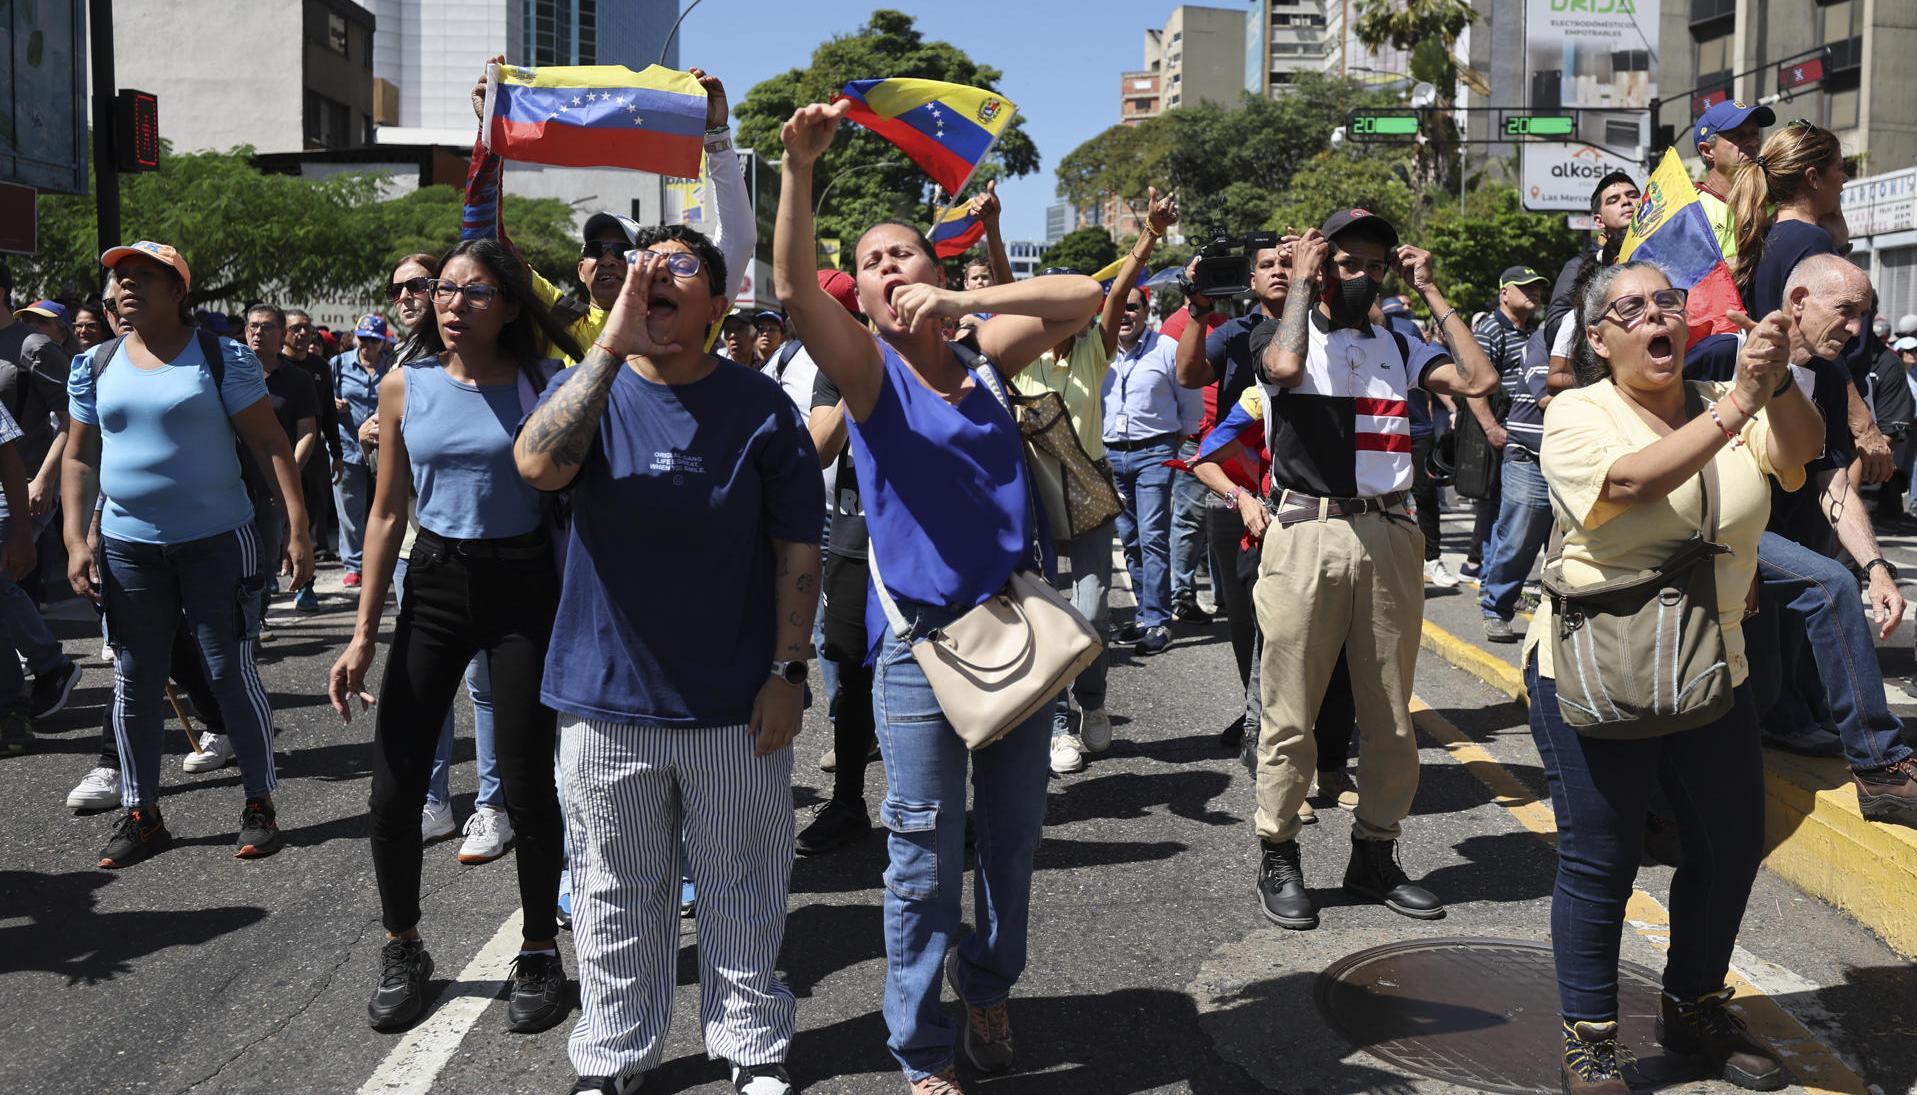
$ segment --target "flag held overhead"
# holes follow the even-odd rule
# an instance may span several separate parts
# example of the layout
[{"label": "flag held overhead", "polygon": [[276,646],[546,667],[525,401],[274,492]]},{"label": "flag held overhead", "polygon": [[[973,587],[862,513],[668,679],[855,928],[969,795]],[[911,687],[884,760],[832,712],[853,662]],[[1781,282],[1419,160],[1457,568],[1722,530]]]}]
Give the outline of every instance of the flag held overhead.
[{"label": "flag held overhead", "polygon": [[483,131],[486,147],[506,159],[566,166],[609,166],[651,171],[669,176],[696,177],[700,170],[706,114],[706,92],[691,74],[652,65],[637,73],[623,66],[548,66],[537,68],[489,65]]},{"label": "flag held overhead", "polygon": [[984,236],[986,229],[983,219],[970,211],[970,203],[956,207],[943,213],[933,225],[928,237],[934,245],[935,256],[939,258],[951,258],[962,254]]},{"label": "flag held overhead", "polygon": [[1010,122],[1017,106],[995,92],[946,82],[902,77],[848,82],[836,99],[850,100],[849,119],[878,134],[899,148],[949,194],[959,195]]},{"label": "flag held overhead", "polygon": [[1687,322],[1693,344],[1706,336],[1736,330],[1727,314],[1744,306],[1695,187],[1675,149],[1669,149],[1647,183],[1643,199],[1621,247],[1618,261],[1641,260],[1656,262],[1667,271],[1674,286],[1690,290]]}]

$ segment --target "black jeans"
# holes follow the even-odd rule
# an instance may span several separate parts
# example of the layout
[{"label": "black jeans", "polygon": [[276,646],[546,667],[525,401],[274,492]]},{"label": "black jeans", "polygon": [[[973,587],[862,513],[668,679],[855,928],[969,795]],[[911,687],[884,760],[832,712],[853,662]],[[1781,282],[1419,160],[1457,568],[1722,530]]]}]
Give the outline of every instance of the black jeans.
[{"label": "black jeans", "polygon": [[833,746],[837,760],[833,781],[832,802],[864,808],[866,760],[876,739],[872,694],[874,673],[866,658],[869,647],[865,611],[870,570],[866,559],[826,553],[823,574],[824,607],[824,643],[819,656],[834,663],[838,674],[838,690],[833,709]]},{"label": "black jeans", "polygon": [[1435,443],[1433,436],[1413,438],[1412,459],[1412,492],[1417,523],[1425,541],[1424,554],[1427,562],[1441,558],[1441,541],[1439,490],[1437,483],[1427,474],[1426,465]]},{"label": "black jeans", "polygon": [[472,658],[482,650],[490,654],[497,760],[514,834],[525,940],[540,941],[556,936],[555,909],[563,858],[561,818],[554,777],[557,717],[539,699],[544,662],[555,618],[560,583],[543,531],[510,540],[448,541],[422,529],[416,537],[377,708],[370,804],[372,849],[386,930],[398,934],[416,926],[420,918],[421,818],[441,726]]},{"label": "black jeans", "polygon": [[[223,734],[225,725],[218,702],[212,691],[197,643],[182,613],[173,643],[169,676],[188,695],[195,713],[210,733]],[[112,724],[112,708],[110,703],[103,714],[102,743],[99,766],[119,770],[122,763]]]}]

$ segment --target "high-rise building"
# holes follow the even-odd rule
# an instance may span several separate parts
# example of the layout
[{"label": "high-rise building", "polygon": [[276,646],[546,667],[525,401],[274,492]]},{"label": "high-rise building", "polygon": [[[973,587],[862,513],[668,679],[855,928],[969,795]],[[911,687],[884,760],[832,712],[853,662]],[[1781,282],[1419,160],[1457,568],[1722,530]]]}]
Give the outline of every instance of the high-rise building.
[{"label": "high-rise building", "polygon": [[1163,109],[1161,90],[1162,73],[1154,70],[1143,70],[1121,74],[1120,105],[1120,123],[1127,125],[1135,125],[1159,115]]},{"label": "high-rise building", "polygon": [[1339,36],[1329,33],[1326,4],[1337,5],[1341,0],[1253,0],[1243,19],[1242,80],[1244,90],[1262,96],[1284,92],[1300,72],[1323,72],[1329,67],[1336,72]]},{"label": "high-rise building", "polygon": [[1022,279],[1032,277],[1038,272],[1041,255],[1046,245],[1035,241],[1013,240],[1005,243],[1014,279]]},{"label": "high-rise building", "polygon": [[1160,31],[1146,33],[1144,69],[1151,70],[1162,64],[1161,92],[1164,110],[1206,101],[1230,107],[1238,101],[1243,89],[1234,75],[1244,52],[1244,17],[1235,9],[1182,5],[1173,9]]},{"label": "high-rise building", "polygon": [[1076,211],[1069,203],[1061,201],[1048,206],[1046,212],[1046,230],[1045,245],[1053,244],[1077,227]]}]

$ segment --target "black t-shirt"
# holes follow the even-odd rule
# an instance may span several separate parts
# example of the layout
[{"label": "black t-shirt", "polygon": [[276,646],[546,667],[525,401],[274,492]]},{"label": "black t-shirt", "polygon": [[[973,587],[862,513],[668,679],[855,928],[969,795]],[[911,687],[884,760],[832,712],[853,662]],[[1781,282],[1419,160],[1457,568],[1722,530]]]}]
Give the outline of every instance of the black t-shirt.
[{"label": "black t-shirt", "polygon": [[[866,521],[861,502],[850,444],[844,446],[838,458],[836,476],[830,499],[831,517],[828,552],[849,558],[866,559],[869,542]],[[813,410],[835,406],[842,398],[837,387],[824,371],[820,370],[816,376],[811,404]]]},{"label": "black t-shirt", "polygon": [[282,359],[281,363],[265,376],[267,391],[275,416],[288,437],[289,444],[297,446],[298,437],[297,422],[306,418],[318,419],[318,396],[308,373]]},{"label": "black t-shirt", "polygon": [[1205,345],[1206,357],[1220,386],[1217,398],[1218,417],[1222,419],[1238,402],[1244,391],[1255,383],[1258,374],[1257,357],[1251,346],[1251,333],[1264,324],[1269,318],[1261,308],[1246,315],[1230,319],[1207,334]]},{"label": "black t-shirt", "polygon": [[31,329],[24,322],[16,321],[0,332],[0,402],[24,432],[19,451],[29,480],[38,472],[58,433],[49,415],[55,410],[64,413],[67,405],[66,382],[70,368],[70,357],[62,347]]},{"label": "black t-shirt", "polygon": [[1805,258],[1815,255],[1836,253],[1833,241],[1824,229],[1812,223],[1792,220],[1779,220],[1766,235],[1763,250],[1744,298],[1749,316],[1759,320],[1782,307],[1785,285],[1791,273]]},{"label": "black t-shirt", "polygon": [[[331,367],[322,353],[310,353],[303,359],[296,361],[281,356],[283,363],[298,365],[312,383],[317,405],[316,422],[323,445],[336,461],[341,459],[341,443],[339,437],[337,408],[333,398],[334,387]],[[319,398],[319,393],[324,393],[324,398]]]}]

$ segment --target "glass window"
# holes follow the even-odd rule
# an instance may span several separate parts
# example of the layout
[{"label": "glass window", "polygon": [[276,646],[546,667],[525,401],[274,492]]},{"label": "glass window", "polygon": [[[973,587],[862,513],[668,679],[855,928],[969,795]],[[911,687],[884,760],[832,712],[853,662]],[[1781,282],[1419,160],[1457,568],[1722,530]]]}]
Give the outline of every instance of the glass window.
[{"label": "glass window", "polygon": [[321,98],[316,91],[307,90],[304,97],[303,122],[305,145],[310,148],[319,146],[321,142]]},{"label": "glass window", "polygon": [[1836,0],[1836,2],[1824,5],[1819,13],[1821,28],[1821,42],[1834,42],[1853,37],[1859,33],[1856,23],[1856,0]]},{"label": "glass window", "polygon": [[330,49],[342,56],[348,56],[348,43],[347,24],[345,18],[341,15],[329,13],[327,17],[327,44]]},{"label": "glass window", "polygon": [[1722,33],[1710,38],[1697,40],[1695,52],[1695,71],[1700,83],[1716,74],[1732,71],[1731,57],[1733,38],[1730,33]]}]

